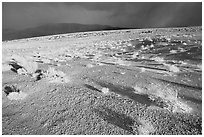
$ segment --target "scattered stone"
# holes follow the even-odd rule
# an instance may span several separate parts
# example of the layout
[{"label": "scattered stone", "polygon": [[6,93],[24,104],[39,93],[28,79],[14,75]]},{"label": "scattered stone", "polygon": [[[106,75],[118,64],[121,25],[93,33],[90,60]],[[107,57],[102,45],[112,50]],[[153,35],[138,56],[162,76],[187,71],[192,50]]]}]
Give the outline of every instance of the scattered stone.
[{"label": "scattered stone", "polygon": [[95,66],[92,64],[87,64],[86,67],[91,68]]},{"label": "scattered stone", "polygon": [[154,48],[154,45],[152,44],[151,43],[150,48]]},{"label": "scattered stone", "polygon": [[121,72],[120,74],[124,75],[126,72]]},{"label": "scattered stone", "polygon": [[44,58],[40,60],[44,62],[42,63],[44,63],[48,64],[52,62],[48,59]]},{"label": "scattered stone", "polygon": [[160,63],[163,63],[164,61],[165,60],[161,57],[154,57],[156,58],[151,58],[154,60]]},{"label": "scattered stone", "polygon": [[174,65],[171,65],[167,64],[165,65],[169,67],[169,71],[177,73],[178,72],[180,72],[180,69]]},{"label": "scattered stone", "polygon": [[116,62],[116,64],[124,66],[130,66],[132,64],[130,62],[121,60],[122,59],[118,59],[114,62]]},{"label": "scattered stone", "polygon": [[104,64],[99,62],[95,63],[100,66],[106,65]]},{"label": "scattered stone", "polygon": [[32,73],[32,77],[37,81],[40,80],[44,77],[46,76],[44,74],[45,72],[39,69],[37,70],[36,71],[33,75]]},{"label": "scattered stone", "polygon": [[183,42],[183,45],[187,45],[187,43],[185,42]]},{"label": "scattered stone", "polygon": [[50,67],[45,74],[46,79],[50,82],[53,83],[66,83],[70,82],[70,80],[66,75],[64,72],[55,70],[55,68],[52,68]]},{"label": "scattered stone", "polygon": [[145,50],[146,49],[143,44],[141,47],[141,50]]},{"label": "scattered stone", "polygon": [[188,51],[183,48],[180,48],[180,47],[177,49],[181,52],[183,52]]},{"label": "scattered stone", "polygon": [[4,91],[6,95],[8,95],[13,92],[19,92],[19,90],[13,85],[9,86],[7,85],[5,86],[3,91]]},{"label": "scattered stone", "polygon": [[13,92],[11,93],[7,96],[9,100],[23,100],[27,95],[27,94],[21,91],[19,92]]},{"label": "scattered stone", "polygon": [[143,91],[142,88],[141,88],[136,85],[136,86],[134,87],[135,93],[139,94],[138,93],[140,94],[144,92]]},{"label": "scattered stone", "polygon": [[169,43],[171,40],[171,38],[166,38],[166,39]]},{"label": "scattered stone", "polygon": [[170,53],[177,53],[177,50],[171,50]]},{"label": "scattered stone", "polygon": [[108,88],[102,88],[101,90],[104,94],[108,94],[110,92]]},{"label": "scattered stone", "polygon": [[142,73],[146,71],[146,69],[142,67],[141,70]]},{"label": "scattered stone", "polygon": [[134,52],[132,56],[132,58],[137,58],[139,56],[139,52]]},{"label": "scattered stone", "polygon": [[27,71],[23,68],[21,68],[17,70],[17,73],[20,75],[26,75],[27,73]]}]

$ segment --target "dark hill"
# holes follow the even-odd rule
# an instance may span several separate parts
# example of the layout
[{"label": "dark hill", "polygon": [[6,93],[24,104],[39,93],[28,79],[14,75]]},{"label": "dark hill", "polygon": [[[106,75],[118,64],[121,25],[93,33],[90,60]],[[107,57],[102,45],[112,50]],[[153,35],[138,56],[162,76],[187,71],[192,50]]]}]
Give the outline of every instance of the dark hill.
[{"label": "dark hill", "polygon": [[8,40],[20,39],[25,38],[29,38],[34,37],[51,35],[67,33],[81,32],[92,31],[109,30],[113,30],[124,29],[122,28],[109,26],[107,25],[98,25],[96,24],[92,25],[88,25],[72,23],[58,23],[56,24],[50,24],[39,26],[34,28],[30,28],[22,30],[21,30],[3,29],[2,38],[3,41]]}]

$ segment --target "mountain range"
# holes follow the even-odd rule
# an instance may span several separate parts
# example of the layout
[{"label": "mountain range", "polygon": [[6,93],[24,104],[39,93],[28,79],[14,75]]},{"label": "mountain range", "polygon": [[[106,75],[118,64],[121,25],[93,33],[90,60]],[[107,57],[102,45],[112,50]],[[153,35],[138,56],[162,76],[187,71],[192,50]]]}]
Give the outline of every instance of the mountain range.
[{"label": "mountain range", "polygon": [[96,24],[90,25],[81,24],[73,23],[56,23],[54,24],[49,24],[38,26],[33,28],[29,28],[21,30],[9,29],[3,29],[2,34],[2,40],[4,41],[18,39],[35,37],[51,35],[69,33],[80,32],[93,31],[110,30],[127,29],[127,28],[114,27],[106,25],[100,25]]}]

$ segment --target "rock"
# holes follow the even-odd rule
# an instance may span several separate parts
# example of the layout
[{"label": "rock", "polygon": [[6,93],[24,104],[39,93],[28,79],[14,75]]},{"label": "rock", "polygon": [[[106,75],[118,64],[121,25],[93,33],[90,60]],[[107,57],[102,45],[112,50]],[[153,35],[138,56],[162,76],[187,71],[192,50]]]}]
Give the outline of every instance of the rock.
[{"label": "rock", "polygon": [[44,58],[40,60],[44,62],[42,63],[47,63],[48,64],[52,62],[48,59]]},{"label": "rock", "polygon": [[17,73],[21,75],[26,75],[27,73],[27,71],[23,68],[21,68],[17,70]]},{"label": "rock", "polygon": [[106,65],[104,64],[99,62],[95,63],[100,66]]},{"label": "rock", "polygon": [[184,52],[188,50],[183,49],[185,48],[179,47],[178,46],[178,50],[181,52]]},{"label": "rock", "polygon": [[119,74],[123,75],[127,72],[122,72]]},{"label": "rock", "polygon": [[183,42],[183,45],[187,45],[187,43],[185,42]]},{"label": "rock", "polygon": [[168,65],[170,71],[174,72],[177,73],[175,72],[180,72],[180,69],[174,65]]},{"label": "rock", "polygon": [[116,62],[116,64],[124,66],[130,66],[132,64],[130,62],[119,59],[118,59],[114,62]]},{"label": "rock", "polygon": [[91,64],[87,64],[86,67],[91,68],[95,66]]},{"label": "rock", "polygon": [[134,55],[133,53],[132,58],[135,58],[139,56],[139,52],[134,52]]},{"label": "rock", "polygon": [[44,72],[41,70],[37,70],[36,72],[32,74],[32,76],[36,81],[41,80],[44,76],[45,78]]},{"label": "rock", "polygon": [[160,57],[154,57],[156,58],[151,58],[154,60],[160,63],[163,63],[164,61],[164,59]]},{"label": "rock", "polygon": [[171,50],[170,53],[177,53],[177,50]]},{"label": "rock", "polygon": [[145,50],[145,48],[143,44],[141,47],[141,50]]},{"label": "rock", "polygon": [[142,67],[141,70],[141,72],[145,72],[146,70],[146,69]]},{"label": "rock", "polygon": [[135,93],[139,93],[140,94],[144,92],[142,89],[143,88],[141,88],[136,85],[134,88],[135,92]]},{"label": "rock", "polygon": [[6,95],[8,95],[13,92],[19,92],[19,90],[14,86],[13,85],[9,86],[8,85],[4,87],[3,91],[4,91]]},{"label": "rock", "polygon": [[11,93],[7,96],[9,100],[20,100],[24,99],[27,95],[27,94],[21,91],[19,93],[17,92],[13,92]]},{"label": "rock", "polygon": [[152,44],[151,43],[150,48],[154,48],[154,45]]},{"label": "rock", "polygon": [[102,88],[101,90],[104,94],[108,94],[109,93],[109,89],[107,88]]},{"label": "rock", "polygon": [[66,83],[70,81],[70,80],[66,75],[64,72],[55,70],[55,68],[49,68],[45,74],[46,79],[50,82],[53,83]]},{"label": "rock", "polygon": [[[32,60],[27,60],[26,58],[16,55],[14,55],[13,54],[11,63],[13,67],[17,72],[18,70],[18,69],[22,67],[23,68],[27,71],[27,73],[31,74],[35,72],[38,68],[38,66],[37,62],[31,61]],[[25,72],[23,70],[19,70],[20,71],[19,73]],[[19,68],[14,67],[16,66]]]},{"label": "rock", "polygon": [[171,40],[171,38],[166,38],[166,39],[169,43]]}]

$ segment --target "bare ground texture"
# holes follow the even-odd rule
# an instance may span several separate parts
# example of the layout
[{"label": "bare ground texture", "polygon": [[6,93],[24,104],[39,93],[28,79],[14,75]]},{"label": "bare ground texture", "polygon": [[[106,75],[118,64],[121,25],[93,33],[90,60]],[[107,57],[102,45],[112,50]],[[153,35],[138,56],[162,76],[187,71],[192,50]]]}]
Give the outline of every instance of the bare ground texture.
[{"label": "bare ground texture", "polygon": [[110,31],[90,32],[64,34],[8,41],[3,42],[2,48],[2,135],[115,135],[195,135],[202,134],[202,31],[202,27],[189,27],[185,28],[171,28],[119,30]]}]

